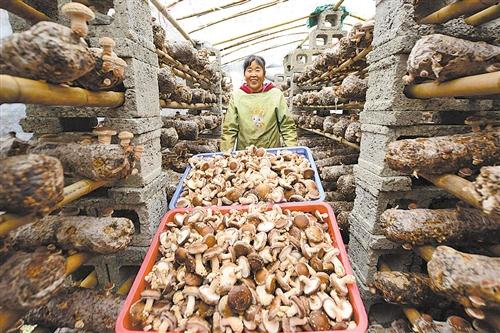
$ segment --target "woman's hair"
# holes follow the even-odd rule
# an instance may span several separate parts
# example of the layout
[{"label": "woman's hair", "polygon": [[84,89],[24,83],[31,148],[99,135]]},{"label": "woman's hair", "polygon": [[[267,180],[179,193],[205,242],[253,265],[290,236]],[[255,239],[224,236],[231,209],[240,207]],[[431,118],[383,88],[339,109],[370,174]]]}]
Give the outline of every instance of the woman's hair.
[{"label": "woman's hair", "polygon": [[243,65],[244,69],[244,72],[250,66],[253,61],[256,61],[258,65],[260,65],[264,71],[265,73],[265,60],[261,56],[253,55],[249,55],[245,60]]}]

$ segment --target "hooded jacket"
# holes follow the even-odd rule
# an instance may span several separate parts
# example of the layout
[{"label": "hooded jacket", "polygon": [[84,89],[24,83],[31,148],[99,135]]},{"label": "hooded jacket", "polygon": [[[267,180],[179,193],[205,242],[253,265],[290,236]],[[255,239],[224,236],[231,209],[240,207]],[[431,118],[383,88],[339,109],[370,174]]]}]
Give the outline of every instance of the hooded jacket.
[{"label": "hooded jacket", "polygon": [[257,93],[252,93],[246,84],[243,85],[233,93],[224,120],[221,142],[221,151],[225,151],[232,150],[236,146],[236,150],[242,150],[251,145],[267,148],[281,147],[283,141],[283,145],[288,147],[297,145],[297,136],[295,124],[289,112],[282,92],[271,83],[267,83],[263,87],[262,91]]}]

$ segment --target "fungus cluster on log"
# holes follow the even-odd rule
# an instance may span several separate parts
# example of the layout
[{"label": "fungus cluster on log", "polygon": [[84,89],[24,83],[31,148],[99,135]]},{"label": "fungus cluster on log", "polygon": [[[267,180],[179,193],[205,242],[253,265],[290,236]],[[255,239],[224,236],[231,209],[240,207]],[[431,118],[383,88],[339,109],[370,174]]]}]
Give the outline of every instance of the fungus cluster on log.
[{"label": "fungus cluster on log", "polygon": [[158,81],[160,94],[160,98],[166,100],[170,100],[182,103],[192,104],[197,103],[216,103],[216,95],[213,93],[198,87],[192,88],[188,87],[185,83],[177,80],[175,75],[169,66],[165,65],[158,71]]},{"label": "fungus cluster on log", "polygon": [[195,330],[199,332],[214,332],[229,331],[239,333],[244,331],[289,332],[295,331],[352,329],[357,326],[353,318],[353,308],[348,298],[348,285],[355,283],[354,276],[346,273],[326,228],[323,214],[283,211],[277,205],[267,212],[264,207],[250,206],[248,212],[233,211],[223,216],[220,212],[199,207],[188,213],[178,213],[160,237],[160,248],[161,256],[145,279],[149,288],[143,291],[140,300],[131,306],[130,313],[132,321],[137,328],[162,332],[177,330]]},{"label": "fungus cluster on log", "polygon": [[320,193],[314,180],[315,172],[311,167],[308,160],[304,156],[285,150],[275,154],[268,153],[264,148],[258,148],[251,146],[247,150],[229,154],[218,155],[210,158],[202,157],[194,157],[189,160],[192,169],[184,181],[184,189],[177,203],[177,207],[185,207],[219,205],[250,204],[260,202],[293,202],[309,200],[316,200],[320,198]]},{"label": "fungus cluster on log", "polygon": [[294,120],[299,127],[319,130],[325,133],[334,135],[343,138],[352,143],[359,143],[361,140],[361,125],[356,114],[346,115],[332,115],[325,117],[309,114],[311,113],[303,112],[302,114],[294,115]]}]

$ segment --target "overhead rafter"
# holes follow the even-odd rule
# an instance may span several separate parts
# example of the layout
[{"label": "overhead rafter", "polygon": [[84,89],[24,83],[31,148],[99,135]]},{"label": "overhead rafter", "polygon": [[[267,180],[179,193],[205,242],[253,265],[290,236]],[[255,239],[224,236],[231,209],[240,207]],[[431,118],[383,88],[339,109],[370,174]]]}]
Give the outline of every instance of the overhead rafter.
[{"label": "overhead rafter", "polygon": [[170,14],[167,8],[160,3],[159,0],[150,0],[160,13],[178,30],[180,34],[194,46],[195,42],[193,41],[189,35],[178,23]]},{"label": "overhead rafter", "polygon": [[226,40],[220,41],[213,44],[215,46],[222,44],[239,39],[245,37],[269,30],[279,27],[305,19],[309,17],[309,15],[307,15],[302,17],[294,19],[274,25],[248,33],[238,36],[230,38]]},{"label": "overhead rafter", "polygon": [[262,40],[256,41],[252,43],[246,44],[239,48],[233,50],[221,55],[223,57],[241,50],[254,45],[260,44],[260,43],[279,38],[284,37],[296,35],[299,35],[308,34],[308,32],[297,32],[293,33],[288,33],[276,36],[273,36]]},{"label": "overhead rafter", "polygon": [[276,34],[282,32],[298,28],[304,27],[303,23],[295,26],[285,28],[270,32],[265,33],[255,36],[253,36],[249,38],[235,43],[225,47],[219,49],[220,51],[224,51],[232,48],[258,39]]},{"label": "overhead rafter", "polygon": [[[252,53],[258,53],[266,51],[272,49],[288,45],[299,42],[302,40],[300,39],[289,42],[271,46],[254,52]],[[230,61],[222,64],[223,66],[234,62],[239,61],[246,58],[246,55],[245,57],[241,57]]]},{"label": "overhead rafter", "polygon": [[181,20],[189,18],[202,16],[211,13],[224,9],[225,9],[241,5],[250,1],[251,0],[239,0],[227,4],[222,6],[214,7],[195,13],[190,14],[182,17],[177,18],[177,20]]},{"label": "overhead rafter", "polygon": [[222,22],[223,22],[255,12],[275,5],[283,3],[289,1],[287,0],[272,0],[271,2],[265,3],[252,8],[247,9],[242,11],[216,20],[200,26],[189,32],[189,33],[193,33]]}]

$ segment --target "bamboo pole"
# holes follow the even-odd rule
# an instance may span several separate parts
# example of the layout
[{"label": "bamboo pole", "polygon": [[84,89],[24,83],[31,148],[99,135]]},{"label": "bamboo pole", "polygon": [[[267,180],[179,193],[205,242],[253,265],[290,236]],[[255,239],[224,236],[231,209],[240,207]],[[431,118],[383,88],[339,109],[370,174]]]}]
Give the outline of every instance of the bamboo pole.
[{"label": "bamboo pole", "polygon": [[18,320],[22,318],[23,314],[19,312],[6,309],[0,309],[0,332],[7,332],[7,330],[13,327],[18,321]]},{"label": "bamboo pole", "polygon": [[326,106],[322,105],[314,106],[309,105],[299,106],[295,108],[306,110],[327,109],[344,109],[348,110],[353,109],[363,109],[364,107],[364,103],[347,103],[345,104],[332,105]]},{"label": "bamboo pole", "polygon": [[443,189],[457,197],[461,200],[466,202],[479,209],[483,209],[481,202],[481,198],[475,190],[473,183],[463,178],[456,175],[450,174],[441,175],[419,174],[421,176],[431,182],[436,186]]},{"label": "bamboo pole", "polygon": [[416,248],[416,252],[426,261],[428,262],[433,259],[432,258],[432,257],[436,248],[433,246],[427,245],[425,246],[421,246]]},{"label": "bamboo pole", "polygon": [[[296,40],[280,44],[269,47],[253,52],[254,53],[259,53],[272,49],[281,47],[295,43],[300,41],[300,39]],[[222,64],[222,65],[226,65],[234,62],[239,61],[246,58],[248,56],[243,56],[245,57],[241,57]]]},{"label": "bamboo pole", "polygon": [[483,96],[500,94],[500,72],[491,72],[493,73],[488,73],[465,77],[460,78],[441,83],[435,82],[423,83],[407,86],[406,86],[404,91],[407,97],[419,99],[453,97],[466,97]]},{"label": "bamboo pole", "polygon": [[124,92],[115,92],[109,91],[95,92],[80,88],[74,87],[67,87],[59,85],[51,84],[45,82],[7,75],[0,75],[0,103],[18,103],[48,105],[74,106],[109,107],[117,107],[122,105],[125,101]]},{"label": "bamboo pole", "polygon": [[66,266],[65,275],[69,275],[73,273],[84,263],[88,260],[90,259],[90,255],[85,253],[75,253],[77,254],[70,255],[66,260]]},{"label": "bamboo pole", "polygon": [[156,53],[161,57],[165,58],[165,60],[171,64],[173,68],[171,69],[177,69],[177,71],[183,72],[183,74],[189,75],[208,84],[209,85],[211,85],[211,82],[203,76],[187,66],[183,64],[179,61],[170,56],[168,53],[161,51],[163,50],[156,49]]},{"label": "bamboo pole", "polygon": [[264,28],[248,33],[238,36],[234,37],[221,41],[217,42],[213,44],[215,46],[238,39],[249,36],[269,30],[276,28],[305,19],[309,17],[309,15],[307,15],[302,17],[294,19]]},{"label": "bamboo pole", "polygon": [[166,5],[165,6],[166,9],[169,9],[173,7],[177,4],[183,1],[184,0],[175,0],[170,3]]},{"label": "bamboo pole", "polygon": [[297,35],[308,34],[308,32],[297,32],[293,33],[289,33],[276,36],[274,36],[261,40],[251,43],[245,45],[241,47],[221,55],[223,57],[236,52],[244,49],[253,45],[279,38],[284,37]]},{"label": "bamboo pole", "polygon": [[489,6],[494,5],[498,0],[462,0],[457,2],[450,4],[430,14],[419,21],[418,23],[423,24],[439,24],[444,23],[450,20],[458,17],[464,14],[473,13],[484,9]]},{"label": "bamboo pole", "polygon": [[299,24],[294,26],[285,28],[270,32],[261,34],[235,43],[225,47],[219,49],[220,51],[224,51],[234,47],[239,46],[246,43],[265,37],[266,37],[282,32],[298,28],[305,26],[303,24]]},{"label": "bamboo pole", "polygon": [[118,289],[116,293],[119,295],[127,295],[131,288],[133,282],[135,278],[135,276],[131,276],[122,283]]},{"label": "bamboo pole", "polygon": [[309,132],[315,133],[334,140],[338,142],[353,148],[359,151],[360,150],[360,146],[358,144],[352,143],[341,137],[331,134],[322,132],[322,131],[300,127],[300,128]]},{"label": "bamboo pole", "polygon": [[195,42],[193,41],[189,35],[178,23],[170,14],[166,8],[158,1],[160,0],[150,0],[153,4],[164,17],[174,26],[185,39],[192,43],[193,46],[195,46]]},{"label": "bamboo pole", "polygon": [[29,21],[34,24],[42,21],[52,21],[52,19],[45,14],[37,10],[26,3],[20,0],[4,0],[0,2],[0,7],[24,19]]},{"label": "bamboo pole", "polygon": [[189,33],[193,33],[204,29],[222,22],[228,21],[234,18],[240,17],[269,7],[285,2],[289,1],[287,0],[272,0],[271,2],[258,5],[258,6],[244,10],[240,12],[227,16],[200,26],[189,32]]},{"label": "bamboo pole", "polygon": [[303,37],[305,38],[301,41],[297,47],[298,48],[302,47],[307,40],[308,42],[309,36],[309,35],[305,37]]},{"label": "bamboo pole", "polygon": [[249,2],[251,0],[239,0],[221,6],[215,7],[210,8],[202,11],[190,14],[187,15],[176,19],[178,20],[178,21],[189,18],[193,17],[197,17],[201,16],[221,10],[233,7]]},{"label": "bamboo pole", "polygon": [[160,99],[160,105],[162,108],[179,109],[203,110],[205,110],[213,108],[217,104],[208,104],[200,103],[192,104],[182,103],[174,101],[169,101]]},{"label": "bamboo pole", "polygon": [[94,288],[98,285],[97,274],[95,270],[88,274],[86,278],[80,283],[79,287],[84,288]]},{"label": "bamboo pole", "polygon": [[[63,199],[54,206],[49,213],[53,211],[61,208],[65,205],[72,202],[96,189],[108,184],[108,182],[104,180],[97,181],[93,181],[85,179],[65,187],[63,193]],[[23,225],[31,223],[37,220],[37,216],[33,215],[28,215],[20,216],[12,214],[4,214],[0,216],[0,236],[6,235],[9,232]]]},{"label": "bamboo pole", "polygon": [[473,26],[477,26],[496,19],[500,17],[500,4],[497,4],[481,11],[465,19],[465,23]]}]

